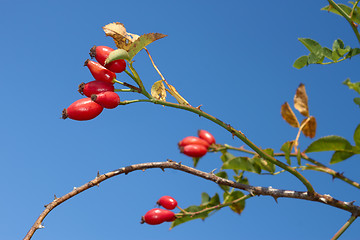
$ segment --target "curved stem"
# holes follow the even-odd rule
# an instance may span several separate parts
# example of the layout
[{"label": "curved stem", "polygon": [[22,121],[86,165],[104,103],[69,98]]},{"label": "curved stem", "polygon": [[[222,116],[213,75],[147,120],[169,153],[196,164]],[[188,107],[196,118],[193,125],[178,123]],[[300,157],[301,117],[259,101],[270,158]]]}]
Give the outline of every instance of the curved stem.
[{"label": "curved stem", "polygon": [[137,83],[141,90],[141,93],[148,98],[151,99],[153,98],[146,90],[138,74],[134,68],[133,69],[132,63],[132,61],[129,65],[129,67],[131,71],[133,74],[134,78],[133,78],[136,83]]},{"label": "curved stem", "polygon": [[332,0],[328,0],[329,4],[334,8],[348,21],[356,36],[359,43],[360,45],[360,35],[350,16],[338,5]]},{"label": "curved stem", "polygon": [[249,192],[252,196],[257,195],[266,196],[270,196],[276,199],[280,197],[299,199],[318,202],[344,210],[350,212],[355,217],[360,216],[360,207],[355,205],[351,202],[344,202],[336,199],[327,194],[323,195],[317,193],[309,194],[309,192],[303,192],[287,190],[275,189],[271,187],[257,187],[236,182],[223,178],[219,177],[212,173],[204,172],[170,160],[166,162],[155,162],[136,164],[125,167],[100,175],[98,174],[96,178],[60,197],[55,199],[50,203],[45,206],[45,210],[42,212],[26,235],[24,240],[30,240],[34,234],[38,229],[43,228],[42,223],[45,218],[52,210],[61,204],[79,194],[93,187],[98,186],[103,181],[121,174],[127,174],[134,171],[158,168],[163,170],[168,168],[180,171],[197,176],[215,183],[228,186]]},{"label": "curved stem", "polygon": [[355,220],[358,217],[354,215],[353,214],[350,218],[341,228],[331,239],[331,240],[335,240],[339,238],[347,229]]},{"label": "curved stem", "polygon": [[[304,176],[294,169],[264,152],[263,150],[258,147],[245,136],[242,132],[235,129],[229,124],[227,124],[217,118],[216,118],[211,115],[204,112],[198,108],[186,105],[182,105],[159,100],[155,99],[145,99],[129,102],[127,103],[144,102],[152,102],[152,103],[170,107],[177,108],[189,111],[199,115],[217,124],[222,127],[228,131],[234,136],[238,137],[241,140],[252,149],[261,157],[266,160],[274,164],[292,174],[302,182],[306,187],[309,193],[311,194],[315,192],[314,189],[308,180]],[[126,104],[121,104],[124,105]]]}]

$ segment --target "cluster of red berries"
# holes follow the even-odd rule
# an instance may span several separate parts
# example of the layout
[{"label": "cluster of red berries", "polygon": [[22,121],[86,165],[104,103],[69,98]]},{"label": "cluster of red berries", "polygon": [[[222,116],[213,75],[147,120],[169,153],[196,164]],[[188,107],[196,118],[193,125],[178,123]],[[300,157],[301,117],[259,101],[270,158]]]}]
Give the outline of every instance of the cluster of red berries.
[{"label": "cluster of red berries", "polygon": [[178,143],[179,149],[180,147],[180,152],[183,153],[188,156],[198,158],[202,157],[207,153],[208,149],[211,145],[216,143],[214,136],[212,134],[205,130],[199,130],[198,133],[198,137],[192,136],[185,137],[185,138]]},{"label": "cluster of red berries", "polygon": [[81,83],[79,86],[79,92],[83,95],[87,96],[87,98],[80,99],[71,104],[68,108],[63,110],[62,117],[64,119],[69,118],[75,120],[89,120],[95,118],[102,112],[104,108],[112,109],[118,106],[120,102],[120,98],[118,94],[114,92],[114,84],[116,80],[116,73],[122,73],[126,68],[126,64],[125,60],[117,60],[105,65],[105,61],[109,55],[115,49],[105,46],[94,46],[90,51],[90,56],[95,58],[97,62],[86,59],[84,66],[87,66],[95,80],[87,83]]},{"label": "cluster of red berries", "polygon": [[157,202],[158,205],[163,207],[166,209],[156,208],[152,209],[147,212],[142,218],[141,223],[146,223],[152,225],[156,225],[160,224],[164,222],[171,222],[175,220],[176,218],[175,213],[171,211],[177,207],[177,201],[173,198],[169,196],[162,196]]}]

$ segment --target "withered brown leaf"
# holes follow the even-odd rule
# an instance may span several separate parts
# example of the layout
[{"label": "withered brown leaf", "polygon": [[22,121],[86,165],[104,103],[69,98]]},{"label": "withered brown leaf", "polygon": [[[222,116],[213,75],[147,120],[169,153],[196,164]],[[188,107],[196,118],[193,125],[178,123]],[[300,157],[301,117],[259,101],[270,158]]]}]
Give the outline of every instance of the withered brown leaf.
[{"label": "withered brown leaf", "polygon": [[186,105],[190,105],[177,91],[174,87],[166,82],[165,82],[169,88],[170,89],[166,89],[166,91],[167,91],[177,100],[179,104]]},{"label": "withered brown leaf", "polygon": [[298,121],[294,113],[291,108],[287,102],[285,102],[281,107],[281,114],[284,120],[292,126],[296,128],[299,128],[300,126]]},{"label": "withered brown leaf", "polygon": [[[316,129],[317,125],[315,117],[311,116],[310,115],[308,122],[303,126],[302,130],[303,134],[307,137],[314,138],[316,134]],[[304,119],[301,124],[301,125],[307,121],[307,119]]]},{"label": "withered brown leaf", "polygon": [[309,117],[308,101],[308,97],[306,93],[305,86],[305,85],[301,83],[297,89],[294,98],[294,106],[303,116],[308,117]]},{"label": "withered brown leaf", "polygon": [[126,29],[122,23],[118,22],[114,22],[104,26],[103,29],[106,35],[112,37],[118,49],[119,48],[128,51],[133,42],[139,38],[139,36],[135,34],[129,33],[127,33]]}]

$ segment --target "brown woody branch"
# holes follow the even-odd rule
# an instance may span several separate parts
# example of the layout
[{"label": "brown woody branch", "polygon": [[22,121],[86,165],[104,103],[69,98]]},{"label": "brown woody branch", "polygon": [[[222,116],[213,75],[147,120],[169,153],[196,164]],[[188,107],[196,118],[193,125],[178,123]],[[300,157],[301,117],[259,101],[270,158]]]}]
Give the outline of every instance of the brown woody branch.
[{"label": "brown woody branch", "polygon": [[246,191],[253,195],[257,195],[272,196],[275,200],[280,197],[301,199],[305,200],[318,202],[332,206],[349,212],[356,217],[360,216],[360,207],[353,204],[353,202],[346,202],[335,199],[329,195],[323,195],[316,193],[308,194],[308,192],[304,192],[285,190],[275,189],[271,187],[257,187],[239,183],[223,178],[216,176],[213,172],[209,173],[201,171],[173,161],[169,160],[166,162],[155,162],[136,164],[121,168],[98,176],[89,182],[77,188],[75,188],[70,192],[61,197],[55,199],[49,204],[45,205],[45,210],[40,215],[31,228],[23,240],[30,240],[38,228],[43,228],[42,223],[46,216],[56,207],[64,202],[86,190],[98,185],[102,182],[108,179],[121,174],[127,174],[134,171],[155,168],[163,169],[168,168],[181,171],[206,179],[214,182],[218,184],[225,185]]}]

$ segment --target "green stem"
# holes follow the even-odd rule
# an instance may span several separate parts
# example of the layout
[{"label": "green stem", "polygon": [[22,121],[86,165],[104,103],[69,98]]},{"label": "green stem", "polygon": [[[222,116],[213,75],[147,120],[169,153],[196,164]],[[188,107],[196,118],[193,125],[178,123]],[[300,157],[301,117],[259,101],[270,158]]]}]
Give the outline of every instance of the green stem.
[{"label": "green stem", "polygon": [[149,99],[136,100],[126,103],[145,102],[152,102],[152,103],[170,107],[186,110],[192,112],[209,120],[213,122],[222,127],[228,131],[234,136],[238,137],[241,140],[258,154],[262,158],[274,164],[292,174],[302,182],[306,187],[309,194],[313,194],[315,192],[313,187],[307,179],[297,171],[289,166],[269,155],[266,153],[252,142],[241,132],[235,129],[231,126],[216,118],[211,115],[204,112],[198,108],[186,105],[182,105],[159,100],[153,98]]},{"label": "green stem", "polygon": [[126,69],[123,71],[129,76],[136,82],[137,82],[137,79]]},{"label": "green stem", "polygon": [[137,83],[141,90],[141,93],[149,99],[153,99],[153,98],[146,90],[138,74],[134,68],[133,69],[132,63],[132,61],[129,65],[129,67],[134,77],[135,78],[133,78],[136,83]]},{"label": "green stem", "polygon": [[360,0],[357,0],[354,4],[350,14],[350,18],[352,19],[354,12]]},{"label": "green stem", "polygon": [[357,217],[353,215],[350,218],[340,229],[331,239],[331,240],[335,240],[339,238],[347,229],[355,220]]},{"label": "green stem", "polygon": [[334,8],[348,21],[356,36],[359,43],[360,45],[360,35],[350,16],[346,14],[346,12],[338,5],[332,0],[328,0],[329,4]]}]

